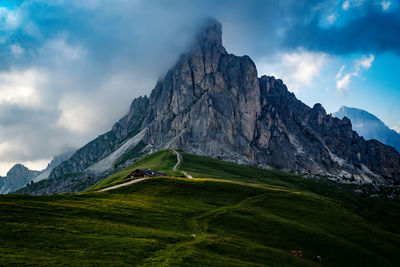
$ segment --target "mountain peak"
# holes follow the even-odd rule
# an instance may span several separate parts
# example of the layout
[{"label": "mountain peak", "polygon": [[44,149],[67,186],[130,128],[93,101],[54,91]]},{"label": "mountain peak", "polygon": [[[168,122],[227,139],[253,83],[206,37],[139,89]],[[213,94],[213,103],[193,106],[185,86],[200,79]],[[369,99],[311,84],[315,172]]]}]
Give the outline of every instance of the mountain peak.
[{"label": "mountain peak", "polygon": [[354,120],[354,118],[363,118],[363,120],[368,120],[375,121],[379,122],[383,124],[383,122],[377,117],[371,113],[365,110],[357,108],[352,107],[342,106],[338,111],[334,113],[334,116],[341,118],[341,117],[346,116]]},{"label": "mountain peak", "polygon": [[226,53],[226,51],[222,44],[222,27],[221,23],[214,18],[208,18],[203,24],[197,34],[195,40],[195,50],[199,48],[206,49],[211,49],[215,48],[220,52],[224,54]]},{"label": "mountain peak", "polygon": [[[201,155],[239,163],[255,164],[264,168],[276,168],[294,172],[343,177],[343,173],[352,174],[360,181],[380,181],[385,179],[400,180],[400,155],[393,149],[376,142],[367,142],[352,131],[351,122],[347,118],[339,120],[327,115],[321,104],[316,104],[312,109],[297,99],[294,94],[288,91],[282,80],[266,76],[258,78],[255,63],[247,56],[238,57],[232,54],[228,54],[222,44],[222,26],[216,19],[208,19],[201,26],[189,48],[157,83],[149,98],[139,98],[133,101],[129,113],[116,124],[112,130],[90,142],[53,170],[49,178],[58,178],[65,174],[72,174],[67,182],[63,179],[54,179],[51,188],[51,192],[61,192],[74,191],[91,183],[93,177],[99,177],[114,171],[114,165],[125,154],[138,149],[137,154],[169,148],[174,148]],[[124,160],[126,164],[135,159],[136,155]],[[48,193],[46,188],[37,190]]]},{"label": "mountain peak", "polygon": [[16,173],[20,172],[24,172],[29,171],[29,169],[23,165],[21,164],[16,164],[7,172],[7,176],[14,175]]},{"label": "mountain peak", "polygon": [[375,139],[383,143],[395,147],[400,153],[400,136],[398,133],[391,129],[382,121],[379,118],[365,110],[360,109],[356,108],[343,106],[336,112],[332,115],[339,118],[348,117],[351,121],[354,129],[357,133],[363,137],[368,140]]},{"label": "mountain peak", "polygon": [[214,18],[208,18],[204,23],[200,30],[198,34],[198,39],[201,41],[206,41],[213,42],[222,43],[222,25]]}]

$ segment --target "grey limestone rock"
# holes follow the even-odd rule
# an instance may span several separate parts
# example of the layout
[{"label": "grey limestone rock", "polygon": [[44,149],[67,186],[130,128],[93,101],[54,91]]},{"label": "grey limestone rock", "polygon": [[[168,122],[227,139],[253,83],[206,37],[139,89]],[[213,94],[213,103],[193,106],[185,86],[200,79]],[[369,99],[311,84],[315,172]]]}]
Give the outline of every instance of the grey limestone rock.
[{"label": "grey limestone rock", "polygon": [[[374,181],[388,183],[400,181],[400,156],[396,150],[375,140],[366,140],[353,131],[350,120],[345,117],[341,119],[327,115],[320,103],[311,108],[297,99],[293,93],[289,92],[282,80],[267,76],[258,77],[255,63],[247,56],[240,57],[227,53],[222,44],[222,28],[220,23],[211,19],[202,27],[193,43],[164,77],[158,81],[150,96],[137,98],[132,103],[129,113],[116,123],[110,131],[92,141],[80,149],[66,161],[54,169],[50,176],[63,184],[62,189],[53,183],[54,190],[47,188],[45,192],[77,191],[68,187],[68,179],[80,182],[78,177],[89,177],[85,170],[120,147],[124,141],[144,130],[143,141],[147,150],[156,150],[164,148],[175,148],[202,155],[240,163],[255,164],[266,169],[271,167],[298,173],[304,173],[351,177],[358,181]],[[64,179],[59,177],[75,174]]]},{"label": "grey limestone rock", "polygon": [[0,194],[5,194],[13,192],[18,189],[26,185],[31,182],[34,178],[40,174],[40,172],[38,171],[29,170],[28,168],[21,164],[15,164],[7,173],[6,177],[2,178],[2,182],[0,182]]}]

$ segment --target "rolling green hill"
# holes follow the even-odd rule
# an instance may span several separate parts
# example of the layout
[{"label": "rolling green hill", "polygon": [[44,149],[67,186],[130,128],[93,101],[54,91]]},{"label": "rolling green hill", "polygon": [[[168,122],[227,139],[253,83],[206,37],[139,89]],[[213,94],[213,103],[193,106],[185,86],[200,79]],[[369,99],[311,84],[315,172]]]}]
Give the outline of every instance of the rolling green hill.
[{"label": "rolling green hill", "polygon": [[[23,195],[12,195],[0,196],[0,265],[80,265],[205,266],[314,266],[313,257],[320,255],[325,266],[399,266],[400,262],[398,251],[400,247],[400,202],[353,194],[354,186],[338,184],[322,180],[305,179],[281,172],[264,170],[252,166],[238,165],[182,152],[183,161],[176,172],[172,171],[177,156],[167,149],[144,157],[132,165],[108,177],[83,193],[36,197]],[[101,193],[96,190],[129,181],[124,178],[136,168],[151,168],[176,177],[152,178],[127,186]],[[290,254],[290,250],[303,250],[303,257],[295,257]],[[187,171],[194,179],[183,178],[179,171]]]}]

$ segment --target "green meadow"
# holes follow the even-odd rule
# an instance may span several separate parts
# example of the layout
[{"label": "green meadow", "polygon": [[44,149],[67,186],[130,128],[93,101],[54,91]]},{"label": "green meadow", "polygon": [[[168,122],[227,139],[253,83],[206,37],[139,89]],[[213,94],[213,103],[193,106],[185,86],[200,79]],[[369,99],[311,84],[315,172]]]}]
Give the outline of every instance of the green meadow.
[{"label": "green meadow", "polygon": [[[0,196],[0,266],[17,265],[122,266],[126,265],[147,266],[319,266],[312,260],[316,256],[322,256],[322,266],[400,266],[400,261],[400,205],[399,201],[354,194],[352,185],[344,185],[322,180],[305,179],[284,172],[264,170],[251,166],[234,164],[181,152],[184,160],[176,172],[171,171],[176,162],[176,156],[171,150],[163,150],[141,158],[130,166],[111,175],[82,193],[45,196],[9,195]],[[130,181],[124,177],[137,168],[151,168],[170,176],[153,178],[113,190],[100,193],[99,189]],[[290,250],[301,250],[304,257],[295,257],[290,254]],[[185,171],[196,178],[188,180],[178,171]]]}]

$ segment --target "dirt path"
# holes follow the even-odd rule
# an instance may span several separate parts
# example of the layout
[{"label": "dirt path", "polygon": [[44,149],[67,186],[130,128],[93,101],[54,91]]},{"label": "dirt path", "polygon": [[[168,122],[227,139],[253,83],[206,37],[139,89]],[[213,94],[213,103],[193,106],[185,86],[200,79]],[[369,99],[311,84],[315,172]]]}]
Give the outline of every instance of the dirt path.
[{"label": "dirt path", "polygon": [[[140,178],[138,179],[132,180],[128,182],[105,188],[102,189],[97,191],[98,192],[103,192],[115,189],[122,187],[139,182],[150,178]],[[177,171],[177,169],[182,162],[183,162],[183,158],[181,154],[175,150],[172,151],[177,155],[177,162],[173,168],[173,171]],[[189,179],[193,179],[193,177],[189,174],[188,173],[183,171],[178,171],[182,173],[183,173],[185,177]]]},{"label": "dirt path", "polygon": [[[173,148],[173,152],[177,155],[177,162],[173,168],[173,171],[177,171],[178,166],[183,162],[183,158],[181,154],[175,150]],[[183,173],[185,177],[189,179],[193,179],[193,177],[189,174],[183,171],[181,171],[179,172]]]},{"label": "dirt path", "polygon": [[150,179],[148,178],[141,178],[133,180],[132,180],[128,182],[105,188],[102,189],[96,192],[103,192],[115,189],[126,186],[132,184],[145,180]]}]

